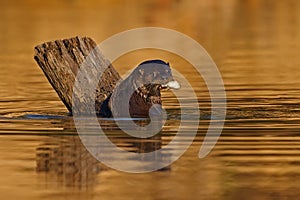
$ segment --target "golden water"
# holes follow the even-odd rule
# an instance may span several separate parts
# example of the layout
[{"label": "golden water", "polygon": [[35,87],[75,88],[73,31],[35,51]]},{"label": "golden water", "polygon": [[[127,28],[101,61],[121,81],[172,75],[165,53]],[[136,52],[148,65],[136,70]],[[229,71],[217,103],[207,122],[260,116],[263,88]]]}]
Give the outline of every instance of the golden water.
[{"label": "golden water", "polygon": [[[68,0],[60,1],[0,1],[0,8],[0,153],[0,187],[1,199],[154,199],[298,199],[300,180],[300,92],[299,52],[300,48],[300,2],[296,0],[282,1],[255,0],[241,1],[236,0],[214,1],[175,1],[167,0],[145,1],[95,1]],[[49,40],[71,37],[76,35],[89,36],[99,42],[116,33],[129,29],[144,26],[157,26],[174,29],[190,36],[200,43],[210,54],[218,66],[224,81],[228,98],[227,119],[221,137],[212,152],[204,159],[198,159],[198,153],[206,128],[209,112],[209,98],[203,81],[193,77],[188,64],[176,56],[161,51],[159,55],[170,62],[172,66],[185,75],[197,89],[201,113],[199,133],[195,139],[193,144],[184,155],[166,170],[143,174],[128,174],[111,169],[96,161],[83,147],[74,128],[71,118],[33,59],[33,46]],[[174,127],[177,123],[178,108],[175,100],[166,94],[164,101],[171,115],[176,117],[172,122],[166,124],[161,138],[157,138],[149,143],[166,144],[174,133]],[[153,55],[157,56],[159,52],[134,52],[115,61],[115,66],[122,74],[139,62]],[[141,148],[143,142],[120,136],[119,131],[110,124],[106,124],[114,141],[132,150]]]}]

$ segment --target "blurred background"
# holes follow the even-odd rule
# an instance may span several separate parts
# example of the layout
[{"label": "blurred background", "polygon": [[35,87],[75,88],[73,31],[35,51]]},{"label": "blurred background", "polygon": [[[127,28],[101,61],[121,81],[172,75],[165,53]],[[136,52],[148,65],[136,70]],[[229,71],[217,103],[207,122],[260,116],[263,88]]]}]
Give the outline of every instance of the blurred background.
[{"label": "blurred background", "polygon": [[[300,2],[296,0],[212,0],[208,1],[176,0],[85,0],[61,0],[45,1],[29,0],[25,1],[17,0],[6,1],[0,0],[0,180],[0,191],[3,198],[12,199],[200,199],[297,199],[299,195],[300,175],[300,134],[299,130],[300,114],[300,73],[299,69],[300,31]],[[192,67],[182,58],[167,52],[151,51],[132,52],[114,61],[115,68],[122,74],[144,60],[155,56],[170,62],[172,66],[186,76],[199,92],[198,96],[201,116],[199,133],[193,144],[181,158],[165,170],[144,174],[128,174],[116,171],[100,164],[85,150],[77,136],[72,119],[41,71],[33,59],[34,46],[51,40],[62,39],[77,36],[89,36],[99,43],[112,35],[126,30],[147,26],[155,26],[173,29],[192,37],[206,49],[218,66],[225,84],[228,100],[227,118],[221,138],[209,156],[201,160],[197,156],[207,126],[210,106],[207,90],[202,80],[195,79]],[[153,138],[151,142],[130,139],[121,134],[113,124],[103,121],[108,130],[108,135],[119,145],[136,152],[154,150],[168,143],[178,127],[178,109],[172,95],[167,93],[163,103],[171,116],[176,116],[164,128],[160,136]]]}]

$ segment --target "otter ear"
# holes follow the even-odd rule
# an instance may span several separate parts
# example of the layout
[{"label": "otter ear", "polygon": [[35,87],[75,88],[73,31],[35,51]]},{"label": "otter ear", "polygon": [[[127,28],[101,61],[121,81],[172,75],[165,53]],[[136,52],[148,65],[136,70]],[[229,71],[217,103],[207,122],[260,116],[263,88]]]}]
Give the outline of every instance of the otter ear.
[{"label": "otter ear", "polygon": [[169,62],[167,62],[167,65],[170,66]]},{"label": "otter ear", "polygon": [[142,76],[144,73],[144,69],[139,69],[139,72]]}]

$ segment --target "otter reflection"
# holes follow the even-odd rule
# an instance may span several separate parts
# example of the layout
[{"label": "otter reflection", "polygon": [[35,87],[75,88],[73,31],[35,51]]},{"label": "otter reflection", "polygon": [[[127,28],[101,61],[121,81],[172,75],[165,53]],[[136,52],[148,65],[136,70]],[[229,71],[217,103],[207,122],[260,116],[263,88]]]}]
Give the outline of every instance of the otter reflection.
[{"label": "otter reflection", "polygon": [[[73,122],[72,117],[65,119],[64,127],[64,131],[59,133],[64,135],[60,136],[49,136],[36,150],[36,170],[39,174],[43,172],[47,175],[47,180],[52,179],[62,182],[65,186],[84,187],[91,187],[97,183],[97,174],[104,170],[113,170],[102,164],[89,153],[77,134]],[[159,134],[149,138],[142,139],[131,137],[118,130],[114,120],[99,120],[100,124],[102,128],[105,127],[107,137],[117,146],[127,151],[138,153],[142,153],[151,152],[160,149],[162,146],[162,136]],[[149,123],[149,120],[140,120],[135,122],[141,126],[144,126]],[[170,170],[169,166],[161,170]]]}]

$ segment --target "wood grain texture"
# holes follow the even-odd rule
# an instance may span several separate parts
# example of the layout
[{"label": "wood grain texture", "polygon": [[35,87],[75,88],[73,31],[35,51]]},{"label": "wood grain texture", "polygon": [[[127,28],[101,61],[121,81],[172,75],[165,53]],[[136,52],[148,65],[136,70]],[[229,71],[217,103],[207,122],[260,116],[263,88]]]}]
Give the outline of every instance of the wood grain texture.
[{"label": "wood grain texture", "polygon": [[[105,58],[99,49],[97,49],[96,44],[91,38],[85,37],[76,37],[62,40],[58,40],[44,43],[35,47],[35,54],[34,58],[42,70],[52,86],[69,111],[72,112],[72,95],[74,82],[78,71],[81,65],[90,53],[93,52],[92,56],[89,56],[89,72],[91,74],[96,74],[103,70],[102,76],[99,80],[95,93],[95,109],[97,114],[101,116],[107,116],[111,113],[106,102],[112,93],[117,83],[121,78],[118,73],[111,64],[110,61]],[[84,112],[93,97],[88,97],[85,95],[79,95],[77,100],[80,101],[80,105],[79,112]],[[79,91],[83,94],[88,91]],[[94,90],[93,88],[89,88],[86,90]]]}]

